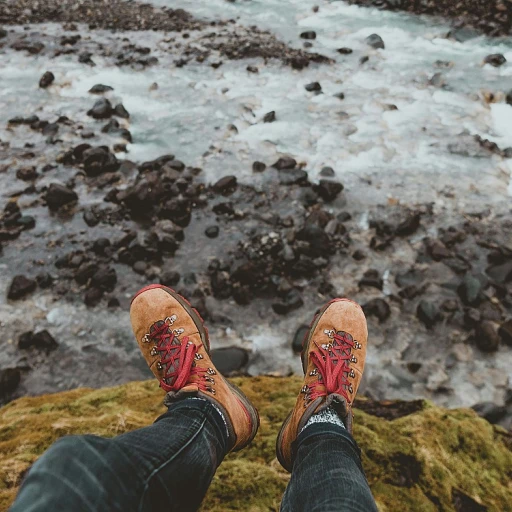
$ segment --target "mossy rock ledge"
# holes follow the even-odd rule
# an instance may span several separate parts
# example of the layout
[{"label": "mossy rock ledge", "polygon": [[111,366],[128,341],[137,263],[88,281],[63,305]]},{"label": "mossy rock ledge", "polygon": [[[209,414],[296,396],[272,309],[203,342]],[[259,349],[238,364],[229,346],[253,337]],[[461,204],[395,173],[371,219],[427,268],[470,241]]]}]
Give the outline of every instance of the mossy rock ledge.
[{"label": "mossy rock ledge", "polygon": [[[423,512],[444,511],[467,512],[494,511],[499,512],[512,511],[512,436],[503,429],[492,425],[467,409],[447,410],[423,401],[409,402],[375,402],[361,397],[355,406],[355,437],[361,448],[365,471],[380,511],[386,512],[407,511]],[[161,392],[154,381],[144,381],[99,390],[81,389],[50,395],[22,398],[0,408],[0,511],[7,510],[27,469],[56,439],[69,434],[92,433],[109,437],[148,425],[164,411]],[[244,377],[233,379],[257,406],[261,416],[261,428],[252,444],[240,453],[229,455],[218,470],[203,505],[204,511],[277,511],[289,477],[275,459],[275,439],[282,422],[293,405],[300,382],[299,378]]]}]

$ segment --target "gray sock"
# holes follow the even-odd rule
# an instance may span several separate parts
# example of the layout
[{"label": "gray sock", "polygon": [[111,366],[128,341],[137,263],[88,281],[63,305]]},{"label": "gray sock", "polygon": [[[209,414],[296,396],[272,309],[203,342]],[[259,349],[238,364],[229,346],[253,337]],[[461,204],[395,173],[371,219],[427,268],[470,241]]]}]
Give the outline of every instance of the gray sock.
[{"label": "gray sock", "polygon": [[343,422],[337,413],[332,407],[328,407],[328,408],[318,413],[313,415],[299,433],[300,434],[304,430],[311,425],[318,423],[329,423],[337,425],[346,428]]}]

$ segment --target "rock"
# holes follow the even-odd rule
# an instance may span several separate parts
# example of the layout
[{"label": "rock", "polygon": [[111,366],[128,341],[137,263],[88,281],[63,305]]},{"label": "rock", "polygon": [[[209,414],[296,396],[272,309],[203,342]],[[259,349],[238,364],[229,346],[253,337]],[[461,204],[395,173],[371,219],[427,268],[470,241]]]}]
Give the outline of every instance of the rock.
[{"label": "rock", "polygon": [[499,406],[491,402],[483,402],[473,405],[472,408],[477,414],[487,420],[489,423],[496,424],[504,418],[507,414],[507,406]]},{"label": "rock", "polygon": [[104,294],[104,291],[97,288],[91,288],[86,291],[84,298],[84,303],[89,307],[93,307],[97,305],[101,300]]},{"label": "rock", "polygon": [[367,256],[365,252],[363,250],[359,249],[356,249],[352,255],[352,256],[356,261],[360,261],[364,260]]},{"label": "rock", "polygon": [[117,120],[112,118],[109,121],[101,130],[102,133],[114,133],[118,132],[120,128],[120,124]]},{"label": "rock", "polygon": [[99,224],[100,220],[101,220],[93,209],[88,209],[84,211],[83,217],[84,221],[89,227],[93,227]]},{"label": "rock", "polygon": [[219,227],[215,225],[216,226],[211,226],[207,227],[205,231],[205,235],[209,238],[217,238],[219,234]]},{"label": "rock", "polygon": [[509,319],[503,323],[500,327],[498,332],[502,342],[507,345],[512,347],[512,319]]},{"label": "rock", "polygon": [[51,85],[54,81],[55,77],[53,73],[49,71],[48,71],[44,73],[40,79],[39,83],[39,87],[42,88],[46,88]]},{"label": "rock", "polygon": [[363,310],[366,316],[373,316],[377,318],[381,322],[383,322],[389,318],[391,311],[389,304],[383,299],[379,298],[375,298],[366,303],[363,307]]},{"label": "rock", "polygon": [[470,306],[474,306],[479,304],[481,300],[482,289],[482,285],[479,279],[467,273],[459,286],[457,290],[458,294],[464,304]]},{"label": "rock", "polygon": [[319,184],[315,187],[315,191],[327,202],[331,202],[343,191],[344,187],[340,182],[332,180],[320,179]]},{"label": "rock", "polygon": [[300,308],[304,303],[302,298],[298,290],[292,289],[286,296],[282,301],[272,303],[272,307],[275,313],[280,315],[284,315],[288,313],[293,310]]},{"label": "rock", "polygon": [[99,289],[111,291],[113,290],[117,282],[117,275],[115,269],[108,267],[101,267],[92,277],[91,282],[92,286]]},{"label": "rock", "polygon": [[21,372],[19,368],[5,368],[0,370],[0,396],[4,397],[9,395],[15,391],[19,385],[21,378]]},{"label": "rock", "polygon": [[412,268],[406,271],[401,272],[396,275],[395,280],[396,284],[401,288],[403,288],[414,285],[421,285],[424,280],[424,276],[422,272],[414,268]]},{"label": "rock", "polygon": [[335,172],[333,168],[331,167],[326,166],[322,168],[319,174],[321,176],[327,178],[331,178],[335,176]]},{"label": "rock", "polygon": [[437,72],[429,79],[428,83],[433,86],[436,87],[443,87],[446,85],[446,81],[443,74],[441,72]]},{"label": "rock", "polygon": [[53,283],[53,277],[47,272],[41,272],[36,276],[36,280],[38,285],[41,289],[45,289],[50,287]]},{"label": "rock", "polygon": [[266,164],[262,162],[256,161],[252,163],[254,164],[253,165],[252,168],[253,172],[258,173],[264,172],[266,168]]},{"label": "rock", "polygon": [[254,66],[248,65],[250,66],[247,66],[246,70],[251,73],[259,73],[259,69],[255,66]]},{"label": "rock", "polygon": [[416,232],[420,225],[421,218],[421,214],[418,212],[409,212],[404,220],[396,227],[395,232],[397,236],[409,236]]},{"label": "rock", "polygon": [[181,277],[179,273],[173,270],[164,270],[160,276],[160,284],[161,284],[165,286],[172,287],[178,284],[180,280]]},{"label": "rock", "polygon": [[382,290],[383,288],[383,280],[380,276],[378,271],[374,269],[368,269],[364,274],[362,278],[359,282],[359,286],[361,287],[365,286],[372,287]]},{"label": "rock", "polygon": [[72,190],[65,186],[55,183],[51,183],[45,195],[45,200],[49,209],[55,211],[65,205],[76,202],[78,198],[77,194]]},{"label": "rock", "polygon": [[477,309],[471,308],[467,308],[464,313],[464,320],[465,326],[469,328],[470,329],[474,328],[481,320],[481,315],[479,310]]},{"label": "rock", "polygon": [[17,170],[16,175],[17,178],[23,181],[34,181],[38,176],[38,174],[35,167],[31,166],[32,167],[28,167],[22,168]]},{"label": "rock", "polygon": [[450,250],[439,240],[434,240],[429,243],[428,247],[428,251],[432,258],[436,261],[440,261],[446,258],[451,258],[452,254]]},{"label": "rock", "polygon": [[343,55],[348,55],[353,53],[353,50],[350,48],[346,47],[342,47],[342,48],[337,49],[337,52]]},{"label": "rock", "polygon": [[138,261],[134,263],[132,267],[135,272],[141,275],[144,275],[148,267],[147,263],[143,261]]},{"label": "rock", "polygon": [[225,376],[237,372],[241,372],[248,363],[249,361],[249,353],[245,349],[238,347],[228,347],[226,348],[213,349],[210,354],[213,364],[221,374]]},{"label": "rock", "polygon": [[486,56],[484,59],[484,64],[488,64],[494,67],[499,67],[506,63],[507,61],[505,57],[501,54],[493,54]]},{"label": "rock", "polygon": [[319,82],[314,82],[307,84],[305,87],[306,91],[311,92],[319,92],[323,89],[322,88]]},{"label": "rock", "polygon": [[95,84],[88,92],[92,94],[102,94],[114,90],[113,88],[107,85],[99,84]]},{"label": "rock", "polygon": [[123,105],[124,104],[117,104],[114,109],[113,115],[114,113],[114,115],[123,119],[127,119],[131,118],[129,113]]},{"label": "rock", "polygon": [[58,348],[58,344],[51,334],[46,330],[35,333],[32,331],[26,332],[21,335],[18,340],[18,349],[25,350],[33,348],[39,350],[44,350],[48,352],[52,351]]},{"label": "rock", "polygon": [[294,169],[297,165],[297,164],[296,160],[291,157],[281,157],[280,159],[271,166],[279,170]]},{"label": "rock", "polygon": [[102,98],[97,100],[93,107],[87,113],[87,115],[92,117],[96,119],[108,119],[113,115],[114,111],[111,103],[107,98]]},{"label": "rock", "polygon": [[7,37],[7,33],[8,34],[6,30],[0,27],[0,39]]},{"label": "rock", "polygon": [[493,322],[487,321],[482,321],[476,326],[475,333],[475,341],[477,346],[481,351],[486,352],[494,352],[498,349],[500,342],[500,337],[497,330],[496,326]]},{"label": "rock", "polygon": [[276,121],[276,115],[275,111],[271,111],[264,115],[263,120],[266,123],[270,123]]},{"label": "rock", "polygon": [[308,31],[305,31],[300,34],[301,39],[312,40],[316,39],[316,32],[312,30]]},{"label": "rock", "polygon": [[423,300],[418,304],[417,311],[417,316],[420,321],[428,328],[432,328],[440,319],[441,315],[435,304],[429,301]]},{"label": "rock", "polygon": [[37,284],[35,280],[27,277],[23,275],[16,275],[13,279],[9,288],[7,298],[10,300],[18,300],[33,292],[36,288]]},{"label": "rock", "polygon": [[303,343],[310,330],[308,325],[301,325],[296,331],[293,338],[292,344],[292,348],[293,352],[297,353],[301,352],[303,347]]},{"label": "rock", "polygon": [[213,186],[214,191],[221,194],[225,195],[229,195],[236,189],[237,185],[237,178],[232,175],[228,175],[218,180]]},{"label": "rock", "polygon": [[308,175],[306,171],[302,169],[285,169],[279,172],[279,181],[281,185],[305,184],[308,180]]},{"label": "rock", "polygon": [[381,37],[377,34],[372,34],[366,38],[365,41],[369,46],[375,49],[385,49],[385,46],[384,42]]},{"label": "rock", "polygon": [[486,270],[487,275],[494,281],[500,284],[504,284],[512,281],[512,259],[504,263],[490,266]]},{"label": "rock", "polygon": [[510,90],[506,95],[506,96],[505,100],[507,104],[512,105],[512,90]]},{"label": "rock", "polygon": [[338,92],[340,93],[337,93],[333,96],[341,100],[344,100],[345,98],[345,94],[342,92]]},{"label": "rock", "polygon": [[88,149],[83,152],[83,160],[84,170],[87,175],[91,177],[99,176],[101,174],[109,172],[114,172],[118,170],[120,166],[120,164],[115,155],[111,153],[108,148],[104,146]]}]

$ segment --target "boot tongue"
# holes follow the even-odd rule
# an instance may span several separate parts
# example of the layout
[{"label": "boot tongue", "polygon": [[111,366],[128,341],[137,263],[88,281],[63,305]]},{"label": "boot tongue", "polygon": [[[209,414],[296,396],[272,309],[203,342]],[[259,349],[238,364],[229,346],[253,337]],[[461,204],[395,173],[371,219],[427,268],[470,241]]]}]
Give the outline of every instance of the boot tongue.
[{"label": "boot tongue", "polygon": [[[163,345],[166,345],[173,334],[172,326],[163,320],[160,320],[151,326],[150,330],[150,334],[159,333],[159,337],[163,340]],[[176,357],[175,359],[167,363],[161,363],[165,373],[168,374],[176,374],[174,377],[166,379],[166,383],[171,386],[175,383],[179,375],[177,371],[180,364],[180,358]],[[174,353],[179,353],[181,342],[177,336],[175,335],[170,345],[172,347],[176,347],[171,349]]]}]

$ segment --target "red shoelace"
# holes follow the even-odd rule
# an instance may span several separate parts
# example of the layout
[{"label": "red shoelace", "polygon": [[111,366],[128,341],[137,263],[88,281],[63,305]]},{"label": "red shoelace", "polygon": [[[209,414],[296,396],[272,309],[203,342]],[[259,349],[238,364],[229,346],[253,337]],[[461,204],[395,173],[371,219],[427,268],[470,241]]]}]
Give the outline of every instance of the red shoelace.
[{"label": "red shoelace", "polygon": [[319,345],[314,341],[319,350],[311,353],[311,357],[320,375],[318,381],[310,386],[311,392],[309,398],[311,401],[319,397],[331,394],[338,394],[344,397],[351,404],[347,391],[347,387],[351,389],[351,384],[348,379],[349,374],[353,377],[353,373],[348,362],[355,362],[351,352],[355,345],[353,338],[349,333],[339,331],[333,333],[330,343]]},{"label": "red shoelace", "polygon": [[[167,392],[174,391],[178,391],[189,383],[193,383],[197,385],[200,390],[205,391],[207,388],[206,384],[201,377],[205,376],[208,370],[199,368],[194,363],[197,352],[197,347],[186,335],[181,341],[178,337],[176,333],[167,322],[163,322],[158,327],[157,323],[151,330],[149,338],[156,342],[155,350],[160,353],[160,364],[165,372],[160,382],[160,386]],[[194,375],[200,378],[193,379]]]}]

